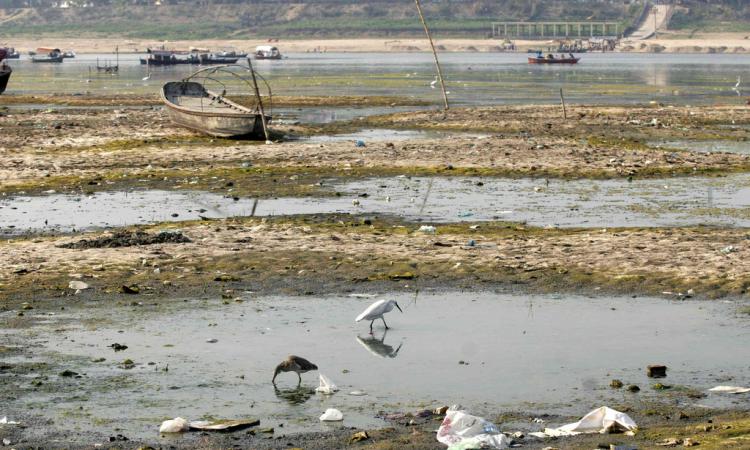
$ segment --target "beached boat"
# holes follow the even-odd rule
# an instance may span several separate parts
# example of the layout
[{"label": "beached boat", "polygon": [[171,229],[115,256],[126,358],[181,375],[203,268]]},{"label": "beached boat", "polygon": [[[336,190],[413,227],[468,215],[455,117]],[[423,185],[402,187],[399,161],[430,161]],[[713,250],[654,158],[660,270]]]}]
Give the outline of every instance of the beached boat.
[{"label": "beached boat", "polygon": [[6,88],[11,75],[12,71],[11,67],[4,62],[6,58],[9,53],[6,49],[0,47],[0,95],[4,92]]},{"label": "beached boat", "polygon": [[255,59],[261,60],[264,59],[268,59],[277,60],[282,58],[281,54],[277,47],[273,46],[266,45],[262,45],[256,47],[254,55]]},{"label": "beached boat", "polygon": [[32,57],[32,63],[59,63],[63,62],[64,57],[60,49],[54,48],[38,48]]},{"label": "beached boat", "polygon": [[528,57],[528,64],[576,64],[581,59],[575,57],[571,54],[567,57],[555,57],[551,54],[544,56],[538,53],[535,57]]},{"label": "beached boat", "polygon": [[20,52],[19,52],[14,48],[10,47],[5,49],[7,53],[5,57],[5,59],[20,59]]},{"label": "beached boat", "polygon": [[[177,125],[217,137],[253,138],[264,139],[263,119],[258,109],[252,109],[233,102],[205,88],[204,84],[190,80],[201,72],[210,71],[206,77],[213,77],[219,67],[197,71],[185,80],[165,83],[160,93],[171,120]],[[270,121],[271,117],[266,115],[266,122]]]}]

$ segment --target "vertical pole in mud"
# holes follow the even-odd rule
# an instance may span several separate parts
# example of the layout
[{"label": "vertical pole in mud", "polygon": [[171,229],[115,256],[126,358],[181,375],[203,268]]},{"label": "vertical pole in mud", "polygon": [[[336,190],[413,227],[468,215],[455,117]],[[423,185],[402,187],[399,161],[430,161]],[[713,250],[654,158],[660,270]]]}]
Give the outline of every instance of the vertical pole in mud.
[{"label": "vertical pole in mud", "polygon": [[560,96],[563,114],[565,120],[567,120],[567,116],[565,102],[563,94],[563,90],[564,89],[560,88]]},{"label": "vertical pole in mud", "polygon": [[444,102],[444,109],[447,110],[449,109],[449,105],[444,81],[436,50],[423,14],[419,0],[415,0],[415,2],[419,15],[432,50],[435,61],[438,76],[441,86]]},{"label": "vertical pole in mud", "polygon": [[254,70],[252,66],[251,57],[248,57],[247,59],[251,74],[252,78],[255,95],[258,102],[258,108],[261,116],[261,120],[266,143],[267,144],[271,143],[269,136],[267,125],[266,118],[264,111],[262,100],[260,95],[258,86],[257,81]]}]

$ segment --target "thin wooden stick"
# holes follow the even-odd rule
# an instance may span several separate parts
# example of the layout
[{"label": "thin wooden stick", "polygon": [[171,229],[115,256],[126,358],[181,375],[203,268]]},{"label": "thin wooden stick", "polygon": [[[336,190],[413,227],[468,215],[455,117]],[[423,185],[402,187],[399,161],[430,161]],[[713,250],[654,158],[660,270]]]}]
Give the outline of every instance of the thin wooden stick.
[{"label": "thin wooden stick", "polygon": [[560,88],[560,96],[563,113],[564,119],[567,120],[566,106],[563,94],[563,90],[564,89]]},{"label": "thin wooden stick", "polygon": [[447,94],[443,77],[440,65],[434,44],[428,27],[425,20],[421,7],[419,0],[415,0],[415,2],[419,15],[421,21],[430,44],[434,58],[437,70],[438,77],[440,82],[443,96],[444,100],[444,109],[447,110],[449,109],[449,104]]},{"label": "thin wooden stick", "polygon": [[254,89],[255,93],[258,103],[258,108],[261,115],[261,120],[266,143],[267,144],[271,143],[269,136],[267,125],[266,118],[264,111],[262,100],[260,95],[258,86],[254,70],[252,66],[251,57],[247,57],[248,63],[251,72]]}]

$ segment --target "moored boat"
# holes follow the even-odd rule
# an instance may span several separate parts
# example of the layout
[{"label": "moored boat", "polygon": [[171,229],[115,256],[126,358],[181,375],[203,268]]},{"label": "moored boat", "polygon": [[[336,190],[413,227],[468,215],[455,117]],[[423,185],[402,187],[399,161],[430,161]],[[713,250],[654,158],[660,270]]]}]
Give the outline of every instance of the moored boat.
[{"label": "moored boat", "polygon": [[199,57],[194,53],[187,51],[152,49],[147,49],[148,54],[147,58],[140,58],[140,63],[143,65],[162,66],[166,66],[184,64],[199,64]]},{"label": "moored boat", "polygon": [[[205,88],[204,84],[190,80],[201,72],[210,71],[210,76],[215,76],[216,71],[222,69],[218,67],[199,71],[182,81],[170,82],[163,85],[160,94],[171,120],[177,125],[217,137],[254,138],[260,139],[264,138],[263,119],[259,108],[250,108],[238,104],[224,97],[224,93],[220,95]],[[272,118],[266,115],[266,123]]]},{"label": "moored boat", "polygon": [[266,45],[262,45],[256,47],[254,55],[255,59],[261,60],[264,59],[268,59],[277,60],[282,58],[281,54],[277,47],[273,46]]},{"label": "moored boat", "polygon": [[533,57],[528,57],[528,64],[577,64],[580,59],[575,57],[570,53],[568,57],[562,56],[556,57],[551,54],[544,56],[540,53],[537,53],[537,55]]},{"label": "moored boat", "polygon": [[54,48],[38,48],[32,57],[32,63],[59,63],[63,62],[64,57],[60,49]]},{"label": "moored boat", "polygon": [[4,92],[6,88],[12,72],[12,70],[10,66],[6,64],[5,59],[9,53],[5,48],[0,48],[0,95]]},{"label": "moored boat", "polygon": [[5,49],[7,53],[5,57],[5,59],[20,59],[20,52],[18,52],[15,48],[9,47]]},{"label": "moored boat", "polygon": [[235,64],[239,58],[237,57],[221,56],[217,54],[198,54],[198,60],[199,64],[203,65],[226,64]]}]

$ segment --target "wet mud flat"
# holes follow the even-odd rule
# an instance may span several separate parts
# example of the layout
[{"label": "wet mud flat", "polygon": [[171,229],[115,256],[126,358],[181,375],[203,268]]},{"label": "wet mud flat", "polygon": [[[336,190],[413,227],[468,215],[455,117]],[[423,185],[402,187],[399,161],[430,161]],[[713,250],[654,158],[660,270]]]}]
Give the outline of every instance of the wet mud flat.
[{"label": "wet mud flat", "polygon": [[[23,427],[3,427],[0,431],[16,445],[65,442],[75,448],[110,442],[128,448],[133,444],[195,446],[238,444],[266,449],[292,444],[309,448],[341,447],[357,430],[373,430],[364,446],[435,448],[434,431],[442,417],[399,415],[456,403],[496,422],[503,431],[526,433],[571,421],[603,403],[628,412],[644,431],[634,438],[618,435],[595,437],[600,442],[627,442],[650,446],[668,436],[695,436],[707,422],[717,424],[709,439],[717,439],[721,423],[733,423],[735,433],[748,433],[736,421],[743,416],[722,411],[736,409],[743,398],[706,392],[709,387],[747,378],[747,303],[737,301],[712,303],[624,297],[559,295],[522,295],[488,291],[414,290],[414,285],[399,292],[359,287],[346,294],[339,292],[309,296],[272,295],[237,289],[231,295],[163,298],[119,293],[75,296],[49,305],[0,312],[9,326],[2,330],[4,358],[0,391],[9,419],[22,421]],[[199,419],[258,417],[260,425],[254,429],[221,435],[190,433],[174,436],[158,435],[158,423],[175,416]],[[299,388],[293,375],[280,379],[276,389],[269,383],[272,369],[291,349],[312,359],[341,389],[331,397],[315,393],[316,374],[305,374]],[[378,298],[395,298],[405,312],[388,315],[391,331],[378,326],[370,336],[366,323],[353,323],[354,315]],[[343,424],[326,425],[317,421],[320,413],[331,406],[345,413]],[[658,361],[669,366],[667,379],[648,379],[644,365]],[[593,438],[584,436],[558,442],[568,448],[590,445]],[[605,335],[624,337],[629,344],[615,353]],[[520,438],[523,448],[545,448],[551,442]],[[612,378],[641,390],[610,387]],[[661,320],[665,313],[675,320]]]},{"label": "wet mud flat", "polygon": [[429,226],[392,219],[338,215],[315,215],[294,217],[240,218],[160,224],[139,228],[145,232],[179,231],[189,242],[110,248],[76,248],[76,242],[109,236],[112,232],[97,232],[54,237],[17,238],[0,243],[4,263],[0,270],[0,296],[7,308],[25,302],[42,302],[39,296],[66,297],[76,290],[69,287],[72,280],[83,280],[89,288],[84,293],[136,290],[162,296],[197,291],[220,295],[224,289],[252,289],[261,286],[297,294],[310,293],[343,283],[399,286],[416,282],[467,287],[504,285],[539,292],[609,292],[640,295],[649,294],[673,298],[708,298],[745,295],[749,284],[747,233],[743,228],[685,227],[673,228],[546,229],[501,222],[467,222]]}]

